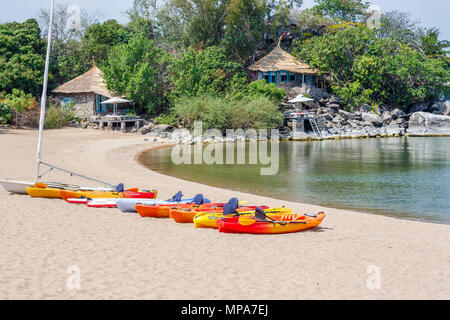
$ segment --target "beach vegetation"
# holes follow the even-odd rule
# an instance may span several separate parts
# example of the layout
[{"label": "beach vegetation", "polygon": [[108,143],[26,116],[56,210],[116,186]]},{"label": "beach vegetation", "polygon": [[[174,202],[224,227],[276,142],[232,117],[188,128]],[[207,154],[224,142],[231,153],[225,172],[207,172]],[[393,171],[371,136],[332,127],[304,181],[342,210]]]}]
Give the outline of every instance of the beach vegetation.
[{"label": "beach vegetation", "polygon": [[3,102],[0,95],[0,124],[6,124],[11,120],[12,116],[12,110],[10,106],[4,103]]},{"label": "beach vegetation", "polygon": [[73,107],[69,106],[62,107],[57,104],[50,104],[47,109],[45,118],[44,127],[46,129],[54,129],[61,128],[70,124],[75,118],[75,114],[73,110]]},{"label": "beach vegetation", "polygon": [[179,120],[177,116],[172,113],[162,113],[155,118],[153,120],[155,124],[168,125],[175,126],[178,124]]},{"label": "beach vegetation", "polygon": [[262,96],[255,98],[235,100],[205,94],[194,97],[185,96],[179,99],[175,104],[172,112],[181,120],[181,124],[188,128],[193,128],[195,121],[202,121],[204,129],[215,128],[221,130],[243,128],[275,128],[282,124],[282,113],[279,111],[277,103],[267,97]]},{"label": "beach vegetation", "polygon": [[20,115],[27,109],[31,109],[35,103],[35,99],[32,94],[28,93],[28,94],[21,90],[17,89],[13,89],[11,93],[5,95],[2,104],[6,105],[13,111],[14,115],[14,122],[16,126],[21,125],[20,119]]}]

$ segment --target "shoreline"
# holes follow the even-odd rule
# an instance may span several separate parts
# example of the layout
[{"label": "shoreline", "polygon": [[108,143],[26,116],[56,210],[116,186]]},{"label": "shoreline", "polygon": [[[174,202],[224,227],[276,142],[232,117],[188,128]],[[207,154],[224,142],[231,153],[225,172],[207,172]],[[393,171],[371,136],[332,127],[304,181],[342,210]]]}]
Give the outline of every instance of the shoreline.
[{"label": "shoreline", "polygon": [[[181,225],[167,219],[146,219],[114,209],[92,209],[68,204],[59,200],[31,198],[24,196],[11,196],[2,189],[0,193],[2,248],[0,298],[12,299],[262,299],[450,299],[450,273],[448,269],[450,242],[450,226],[441,224],[414,221],[274,199],[243,192],[237,192],[179,179],[152,171],[135,161],[137,155],[150,147],[164,147],[168,145],[145,141],[143,136],[131,136],[122,133],[73,129],[44,131],[44,160],[116,183],[123,182],[128,186],[159,189],[158,198],[164,199],[181,189],[187,194],[202,193],[220,201],[236,196],[257,204],[277,205],[284,204],[300,211],[325,211],[327,216],[319,228],[301,233],[277,236],[223,235],[214,230],[198,230],[189,225]],[[0,127],[0,150],[5,156],[0,161],[0,168],[7,179],[33,177],[36,136],[35,131],[11,130],[3,133]],[[78,265],[81,271],[81,290],[71,291],[66,288],[69,265]],[[279,282],[261,281],[259,275],[267,268],[289,274],[291,280],[280,286]],[[377,265],[381,269],[382,285],[380,290],[371,290],[366,285],[368,277],[367,267]],[[62,181],[68,177],[55,175]],[[228,270],[219,276],[218,270]]]},{"label": "shoreline", "polygon": [[[291,199],[273,198],[268,195],[261,193],[256,193],[250,190],[241,191],[230,188],[224,188],[220,186],[206,183],[200,181],[181,178],[176,176],[152,170],[152,169],[144,164],[140,158],[146,153],[154,150],[173,147],[178,144],[171,143],[167,143],[146,148],[140,151],[134,156],[134,160],[141,166],[147,170],[166,176],[175,178],[184,181],[201,184],[207,186],[221,189],[237,193],[248,193],[256,196],[269,198],[283,202],[287,201],[305,205],[315,206],[319,206],[325,209],[333,209],[349,211],[354,213],[376,215],[402,220],[436,224],[443,225],[450,225],[450,223],[441,222],[436,220],[426,219],[415,217],[410,217],[402,215],[401,213],[393,214],[377,212],[375,209],[371,210],[370,208],[350,208],[342,206],[334,205],[331,203],[321,203],[299,202]],[[297,142],[315,142],[311,140],[302,141]],[[397,137],[398,138],[407,138],[407,136]]]}]

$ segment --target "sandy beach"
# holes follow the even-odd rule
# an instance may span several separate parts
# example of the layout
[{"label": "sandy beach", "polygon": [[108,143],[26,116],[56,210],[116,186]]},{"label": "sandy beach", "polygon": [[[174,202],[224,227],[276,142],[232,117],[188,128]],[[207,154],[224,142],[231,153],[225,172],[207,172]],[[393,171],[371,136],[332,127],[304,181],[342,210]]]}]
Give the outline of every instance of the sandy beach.
[{"label": "sandy beach", "polygon": [[[141,166],[135,159],[139,151],[160,145],[144,140],[144,136],[102,131],[77,129],[61,129],[44,131],[43,158],[48,162],[114,183],[124,182],[128,187],[157,188],[161,200],[181,189],[187,196],[202,193],[212,199],[225,201],[234,196],[252,203],[274,206],[286,205],[300,212],[326,211],[327,216],[320,228],[300,233],[269,236],[222,234],[214,230],[194,229],[192,225],[177,224],[168,219],[141,218],[138,214],[123,213],[116,209],[95,209],[69,204],[57,199],[41,199],[20,195],[11,195],[0,188],[0,299],[450,299],[450,226],[406,220],[277,200],[211,187],[158,174]],[[0,178],[30,180],[34,179],[37,131],[0,128]],[[80,270],[80,289],[70,289],[66,286],[72,270]],[[52,172],[44,180],[80,183],[79,179]],[[370,286],[375,276],[379,281],[379,289]]]}]

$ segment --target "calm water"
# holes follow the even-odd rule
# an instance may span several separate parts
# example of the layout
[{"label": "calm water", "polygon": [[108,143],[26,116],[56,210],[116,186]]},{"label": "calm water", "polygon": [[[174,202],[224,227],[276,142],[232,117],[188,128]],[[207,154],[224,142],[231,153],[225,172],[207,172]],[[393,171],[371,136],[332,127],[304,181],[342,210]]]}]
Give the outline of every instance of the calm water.
[{"label": "calm water", "polygon": [[171,160],[171,148],[158,149],[144,153],[141,158],[141,162],[152,170],[184,179],[220,187],[274,197],[281,199],[303,202],[333,207],[368,211],[374,213],[450,224],[450,138],[401,138],[323,141],[319,142],[279,142],[279,172],[273,176],[263,176],[259,174],[261,165],[193,165],[175,165]]}]

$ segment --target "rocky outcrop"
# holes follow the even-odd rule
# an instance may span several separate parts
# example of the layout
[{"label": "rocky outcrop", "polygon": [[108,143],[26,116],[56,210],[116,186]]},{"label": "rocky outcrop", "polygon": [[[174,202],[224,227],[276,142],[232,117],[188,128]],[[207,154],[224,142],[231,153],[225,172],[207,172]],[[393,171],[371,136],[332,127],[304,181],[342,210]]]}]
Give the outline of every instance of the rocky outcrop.
[{"label": "rocky outcrop", "polygon": [[408,134],[411,136],[441,135],[450,135],[450,116],[442,115],[438,115],[430,113],[422,112],[416,112],[411,115],[409,121]]},{"label": "rocky outcrop", "polygon": [[383,123],[383,119],[375,113],[374,112],[370,112],[366,113],[367,112],[362,112],[361,115],[363,121],[368,122],[374,125],[374,126],[381,127]]}]

